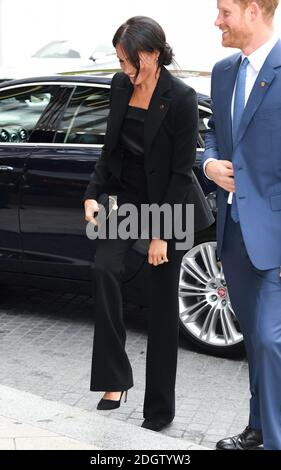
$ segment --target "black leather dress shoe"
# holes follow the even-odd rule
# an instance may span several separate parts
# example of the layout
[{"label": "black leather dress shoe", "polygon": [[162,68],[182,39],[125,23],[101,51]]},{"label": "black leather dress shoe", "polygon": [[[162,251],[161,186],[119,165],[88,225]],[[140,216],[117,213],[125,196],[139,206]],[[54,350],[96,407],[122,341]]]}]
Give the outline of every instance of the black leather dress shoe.
[{"label": "black leather dress shoe", "polygon": [[157,432],[162,430],[171,424],[172,421],[166,422],[160,422],[150,421],[146,419],[145,419],[142,424],[141,427],[144,428]]},{"label": "black leather dress shoe", "polygon": [[235,436],[223,439],[217,442],[216,447],[217,450],[263,450],[263,444],[262,431],[253,429],[248,425],[242,433]]}]

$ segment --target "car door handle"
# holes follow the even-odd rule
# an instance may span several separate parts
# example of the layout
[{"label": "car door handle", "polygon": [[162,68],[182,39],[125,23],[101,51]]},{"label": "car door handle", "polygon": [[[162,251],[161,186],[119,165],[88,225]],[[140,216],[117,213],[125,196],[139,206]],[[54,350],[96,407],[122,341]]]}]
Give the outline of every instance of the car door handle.
[{"label": "car door handle", "polygon": [[13,171],[14,169],[13,167],[4,165],[0,165],[0,171]]}]

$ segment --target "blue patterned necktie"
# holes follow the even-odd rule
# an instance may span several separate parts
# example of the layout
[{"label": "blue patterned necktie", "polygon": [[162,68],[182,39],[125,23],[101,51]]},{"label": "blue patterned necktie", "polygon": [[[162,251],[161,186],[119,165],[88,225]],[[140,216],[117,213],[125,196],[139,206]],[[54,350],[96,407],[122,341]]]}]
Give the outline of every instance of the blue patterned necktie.
[{"label": "blue patterned necktie", "polygon": [[[237,76],[235,93],[233,110],[232,129],[233,147],[235,144],[237,139],[238,133],[239,128],[245,105],[245,89],[246,81],[247,67],[250,61],[245,57],[240,65]],[[238,222],[239,218],[237,206],[236,194],[234,192],[232,201],[231,212],[231,216],[234,221]]]}]

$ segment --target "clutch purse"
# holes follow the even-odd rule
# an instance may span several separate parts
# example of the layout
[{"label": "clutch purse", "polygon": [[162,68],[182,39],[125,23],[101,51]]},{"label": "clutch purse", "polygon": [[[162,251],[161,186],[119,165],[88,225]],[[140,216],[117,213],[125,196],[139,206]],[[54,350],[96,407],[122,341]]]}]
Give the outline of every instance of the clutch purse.
[{"label": "clutch purse", "polygon": [[116,196],[112,196],[105,193],[102,193],[102,194],[98,196],[97,200],[99,208],[99,211],[94,214],[94,216],[97,222],[97,226],[96,224],[93,231],[98,232],[100,228],[109,218],[113,211],[116,211],[118,208],[117,202],[117,198]]}]

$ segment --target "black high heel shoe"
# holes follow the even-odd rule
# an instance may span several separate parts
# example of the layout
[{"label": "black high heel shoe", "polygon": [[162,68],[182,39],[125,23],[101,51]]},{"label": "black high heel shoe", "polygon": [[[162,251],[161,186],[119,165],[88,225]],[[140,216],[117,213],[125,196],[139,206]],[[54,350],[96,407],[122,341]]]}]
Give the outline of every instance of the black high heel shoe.
[{"label": "black high heel shoe", "polygon": [[128,392],[126,391],[122,391],[119,400],[114,400],[106,399],[102,398],[99,402],[97,406],[97,409],[100,410],[107,410],[116,409],[120,407],[122,397],[124,393],[124,403],[127,402],[127,396]]}]

